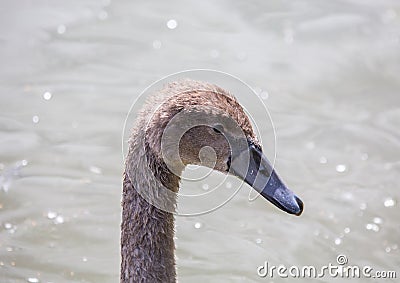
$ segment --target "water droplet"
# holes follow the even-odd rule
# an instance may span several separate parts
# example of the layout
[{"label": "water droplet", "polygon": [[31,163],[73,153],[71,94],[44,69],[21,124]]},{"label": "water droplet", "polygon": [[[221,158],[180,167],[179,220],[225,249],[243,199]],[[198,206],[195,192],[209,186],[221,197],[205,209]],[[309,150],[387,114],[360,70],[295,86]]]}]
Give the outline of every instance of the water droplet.
[{"label": "water droplet", "polygon": [[39,122],[39,117],[36,115],[32,117],[33,124],[34,122],[35,124]]},{"label": "water droplet", "polygon": [[254,241],[258,244],[261,244],[262,243],[262,239],[260,238],[258,238]]},{"label": "water droplet", "polygon": [[366,228],[367,230],[371,230],[375,232],[378,232],[380,230],[379,226],[373,223],[368,223],[367,225],[366,223]]},{"label": "water droplet", "polygon": [[172,19],[170,19],[169,21],[168,19],[167,26],[169,29],[174,29],[176,28],[178,24],[176,20]]},{"label": "water droplet", "polygon": [[361,203],[359,207],[360,207],[360,210],[365,210],[367,208],[367,204],[365,203]]},{"label": "water droplet", "polygon": [[52,96],[53,95],[49,92],[47,91],[43,94],[43,98],[46,100],[50,100]]},{"label": "water droplet", "polygon": [[21,165],[24,166],[26,166],[28,163],[28,161],[24,159],[24,160],[21,161]]},{"label": "water droplet", "polygon": [[209,190],[209,185],[207,184],[203,184],[202,187],[202,189],[206,191]]},{"label": "water droplet", "polygon": [[88,261],[87,257],[83,257],[82,260],[83,262],[87,262]]},{"label": "water droplet", "polygon": [[55,218],[54,223],[56,224],[60,224],[64,223],[64,217],[60,215],[59,215]]},{"label": "water droplet", "polygon": [[260,93],[260,97],[264,100],[268,99],[269,95],[269,93],[268,92],[264,90],[265,91],[263,91]]},{"label": "water droplet", "polygon": [[350,192],[344,192],[342,195],[343,199],[348,200],[352,200],[353,198],[353,194]]},{"label": "water droplet", "polygon": [[374,223],[377,224],[382,224],[383,221],[382,218],[378,217],[374,217],[373,220]]},{"label": "water droplet", "polygon": [[57,213],[52,211],[48,211],[47,216],[48,219],[55,219],[57,217]]},{"label": "water droplet", "polygon": [[97,174],[102,174],[102,169],[96,166],[90,166],[89,169],[92,173]]},{"label": "water droplet", "polygon": [[102,10],[98,15],[98,18],[101,20],[106,20],[108,17],[108,13],[106,11]]},{"label": "water droplet", "polygon": [[366,161],[369,157],[367,153],[363,153],[361,156],[361,160],[365,161],[365,159]]},{"label": "water droplet", "polygon": [[347,226],[344,230],[344,233],[348,234],[349,232],[350,234],[351,229],[348,227]]},{"label": "water droplet", "polygon": [[215,50],[211,50],[210,55],[211,57],[215,59],[216,58],[218,58],[220,54],[219,51],[214,49]]},{"label": "water droplet", "polygon": [[32,283],[38,283],[39,281],[39,279],[34,277],[31,277],[27,279],[27,282]]},{"label": "water droplet", "polygon": [[390,247],[386,247],[385,250],[387,253],[390,253],[391,249]]},{"label": "water droplet", "polygon": [[13,248],[11,247],[6,247],[6,251],[8,252],[12,252],[13,250]]},{"label": "water droplet", "polygon": [[319,236],[320,235],[320,231],[319,230],[315,230],[313,234],[315,235],[313,236]]},{"label": "water droplet", "polygon": [[347,169],[346,165],[342,164],[338,164],[336,167],[336,171],[340,173],[342,173],[346,171]]},{"label": "water droplet", "polygon": [[336,245],[340,245],[342,241],[340,238],[336,238],[334,242]]},{"label": "water droplet", "polygon": [[4,226],[4,228],[8,230],[12,228],[14,226],[10,223],[5,223]]},{"label": "water droplet", "polygon": [[321,156],[319,160],[320,163],[322,164],[326,164],[328,161],[326,157],[325,156]]},{"label": "water droplet", "polygon": [[60,34],[64,34],[66,31],[66,26],[64,25],[59,25],[57,28],[57,33]]},{"label": "water droplet", "polygon": [[306,148],[310,150],[314,149],[315,147],[315,143],[312,141],[306,143]]},{"label": "water droplet", "polygon": [[392,198],[386,198],[384,201],[384,206],[387,207],[392,207],[396,205],[396,201]]},{"label": "water droplet", "polygon": [[153,48],[155,49],[159,49],[163,46],[162,45],[161,41],[157,40],[154,40],[152,44]]},{"label": "water droplet", "polygon": [[198,222],[197,221],[194,225],[194,226],[196,229],[200,229],[202,227],[202,223]]}]

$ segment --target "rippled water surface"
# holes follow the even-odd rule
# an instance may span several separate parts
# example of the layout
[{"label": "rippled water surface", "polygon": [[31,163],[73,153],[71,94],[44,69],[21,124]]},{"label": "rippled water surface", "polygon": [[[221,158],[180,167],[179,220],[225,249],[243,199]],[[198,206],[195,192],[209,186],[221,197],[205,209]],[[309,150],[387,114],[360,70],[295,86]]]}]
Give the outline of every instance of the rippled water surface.
[{"label": "rippled water surface", "polygon": [[[124,121],[131,104],[148,85],[170,73],[193,68],[217,69],[237,76],[253,87],[268,107],[276,128],[276,167],[283,179],[305,201],[305,211],[300,218],[287,215],[260,198],[249,202],[249,189],[245,186],[228,204],[213,212],[198,217],[177,217],[177,263],[180,282],[280,282],[281,278],[259,277],[256,269],[266,261],[271,265],[299,266],[336,264],[338,254],[347,255],[349,264],[372,267],[376,270],[395,270],[400,277],[399,173],[400,169],[400,7],[399,1],[218,1],[165,2],[111,1],[20,1],[2,2],[0,13],[0,282],[119,282],[119,238],[122,161],[121,137]],[[183,182],[184,192],[208,190],[219,177],[214,174],[200,183]],[[274,142],[269,135],[262,137],[265,149]],[[315,282],[343,281],[325,276]],[[228,190],[238,181],[233,178],[225,185]],[[365,282],[362,278],[350,282]]]}]

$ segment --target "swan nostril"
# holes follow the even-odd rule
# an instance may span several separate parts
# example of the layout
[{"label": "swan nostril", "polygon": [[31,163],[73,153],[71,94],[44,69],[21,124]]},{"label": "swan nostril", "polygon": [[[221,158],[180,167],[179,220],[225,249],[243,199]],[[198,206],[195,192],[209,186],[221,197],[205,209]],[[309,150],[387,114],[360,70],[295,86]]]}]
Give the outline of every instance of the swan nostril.
[{"label": "swan nostril", "polygon": [[294,215],[300,216],[301,215],[303,211],[304,205],[300,198],[299,199],[296,195],[295,198],[295,199],[299,207],[299,212]]}]

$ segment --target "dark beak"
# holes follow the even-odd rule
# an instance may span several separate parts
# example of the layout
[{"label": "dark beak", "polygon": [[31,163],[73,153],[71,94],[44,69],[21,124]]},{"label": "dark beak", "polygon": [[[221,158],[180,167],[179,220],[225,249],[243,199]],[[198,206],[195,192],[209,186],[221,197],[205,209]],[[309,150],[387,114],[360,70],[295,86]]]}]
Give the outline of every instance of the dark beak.
[{"label": "dark beak", "polygon": [[266,199],[282,210],[290,214],[294,214],[298,216],[303,212],[303,202],[290,190],[289,190],[276,173],[271,164],[259,148],[250,142],[248,142],[248,148],[232,153],[229,172],[243,180],[252,187]]}]

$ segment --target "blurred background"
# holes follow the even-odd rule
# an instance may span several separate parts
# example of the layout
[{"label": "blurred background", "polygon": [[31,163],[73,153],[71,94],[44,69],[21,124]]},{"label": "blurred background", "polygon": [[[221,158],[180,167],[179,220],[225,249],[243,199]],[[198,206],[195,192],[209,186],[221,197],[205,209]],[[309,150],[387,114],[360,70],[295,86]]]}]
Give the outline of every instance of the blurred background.
[{"label": "blurred background", "polygon": [[[276,128],[276,166],[282,177],[305,203],[305,212],[298,218],[285,214],[260,198],[249,202],[247,187],[242,189],[228,204],[212,213],[194,217],[177,217],[177,261],[179,282],[282,282],[280,278],[260,278],[256,268],[268,261],[270,265],[303,266],[312,264],[318,267],[336,262],[337,254],[347,255],[350,265],[369,265],[376,270],[396,270],[399,278],[400,254],[399,191],[400,153],[400,3],[394,0],[302,1],[141,1],[113,0],[28,1],[1,1],[0,11],[0,282],[119,282],[119,250],[121,182],[123,163],[121,148],[122,129],[129,107],[148,85],[171,73],[194,68],[209,68],[231,73],[251,85],[269,109]],[[187,185],[207,190],[212,177],[202,183]],[[335,280],[326,276],[315,282],[330,282]],[[268,145],[268,137],[264,137],[264,145]],[[362,278],[350,282],[365,282]],[[296,279],[306,283],[310,279]]]}]

